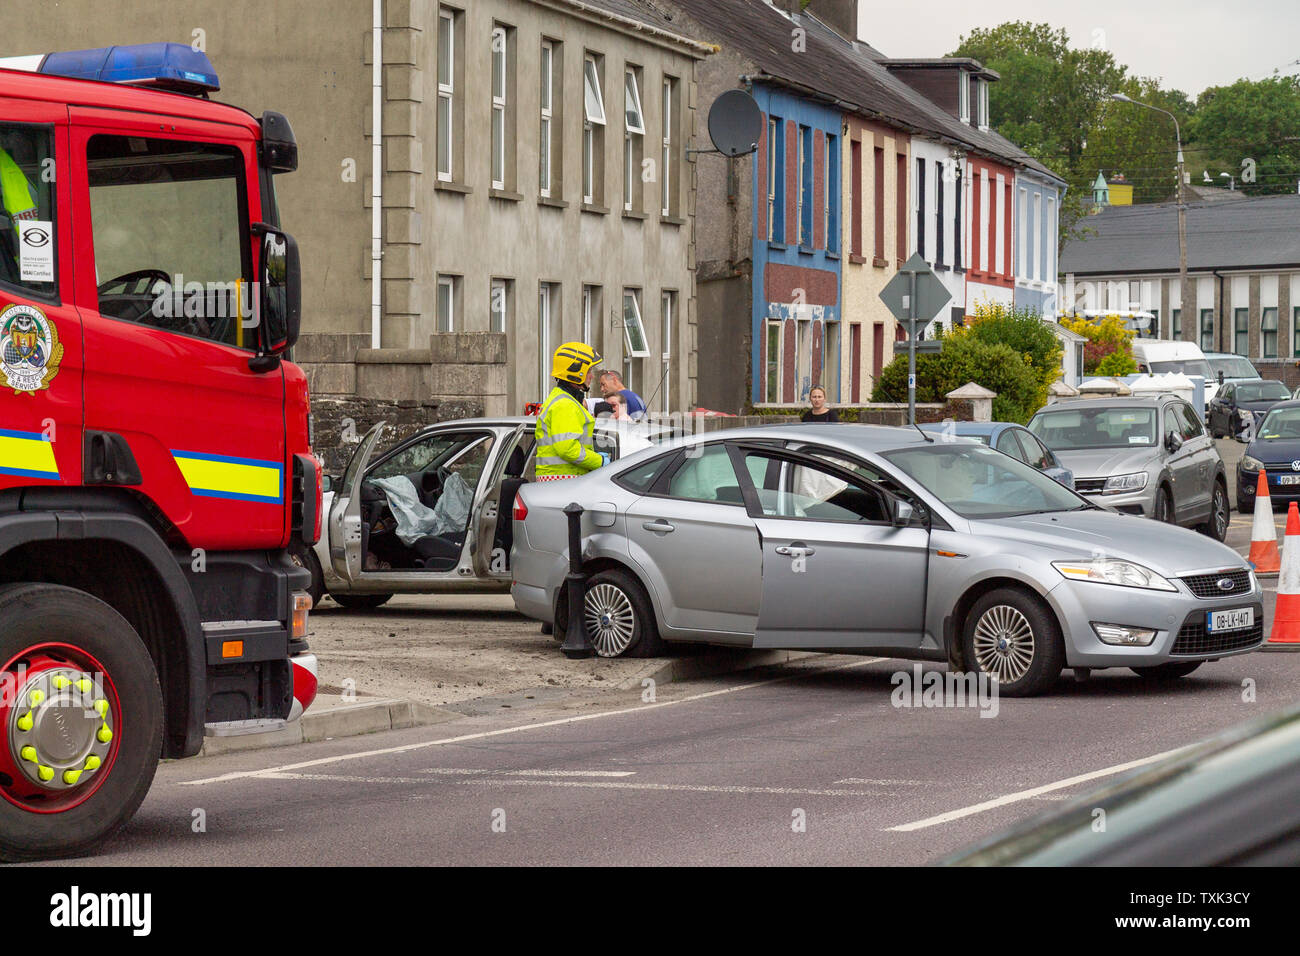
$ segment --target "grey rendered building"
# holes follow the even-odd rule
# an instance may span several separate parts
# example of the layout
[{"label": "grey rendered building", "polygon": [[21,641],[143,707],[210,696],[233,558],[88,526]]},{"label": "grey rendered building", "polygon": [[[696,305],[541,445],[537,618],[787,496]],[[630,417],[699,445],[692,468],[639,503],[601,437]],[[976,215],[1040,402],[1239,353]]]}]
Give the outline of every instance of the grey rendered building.
[{"label": "grey rendered building", "polygon": [[[696,69],[713,47],[678,35],[654,5],[622,0],[287,0],[279,2],[180,0],[164,4],[108,5],[88,0],[14,0],[0,56],[169,40],[202,46],[223,82],[218,98],[257,113],[273,108],[290,118],[300,146],[301,168],[277,182],[283,225],[299,239],[304,267],[304,335],[294,357],[308,369],[324,447],[334,443],[331,426],[350,416],[358,429],[379,416],[409,426],[454,415],[517,412],[548,389],[549,352],[566,339],[588,338],[656,410],[686,411],[695,402],[694,168],[684,152],[696,125]],[[382,22],[380,66],[376,69],[372,28],[377,12]],[[377,154],[385,170],[377,185],[371,175]]]}]

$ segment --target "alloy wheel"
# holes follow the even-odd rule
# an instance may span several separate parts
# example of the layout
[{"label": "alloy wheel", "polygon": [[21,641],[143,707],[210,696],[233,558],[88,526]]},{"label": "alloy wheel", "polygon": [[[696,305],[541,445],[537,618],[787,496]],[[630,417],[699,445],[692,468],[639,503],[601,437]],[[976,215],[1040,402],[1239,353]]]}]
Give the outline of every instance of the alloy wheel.
[{"label": "alloy wheel", "polygon": [[976,662],[981,670],[997,678],[1000,683],[1012,683],[1026,674],[1034,660],[1035,644],[1033,630],[1024,614],[1012,605],[1001,604],[988,608],[979,619],[974,630],[973,643]]},{"label": "alloy wheel", "polygon": [[589,589],[585,598],[585,625],[592,645],[598,655],[604,657],[617,657],[631,645],[635,633],[636,617],[631,600],[622,589],[610,583],[602,582]]}]

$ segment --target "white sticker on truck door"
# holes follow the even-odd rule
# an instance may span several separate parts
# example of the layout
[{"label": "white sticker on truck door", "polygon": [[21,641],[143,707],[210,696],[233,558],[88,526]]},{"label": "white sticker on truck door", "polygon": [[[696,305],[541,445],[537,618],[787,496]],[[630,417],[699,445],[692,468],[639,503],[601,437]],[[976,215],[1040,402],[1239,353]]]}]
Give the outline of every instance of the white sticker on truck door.
[{"label": "white sticker on truck door", "polygon": [[54,282],[54,235],[52,222],[35,220],[17,220],[19,237],[20,253],[20,280],[24,282]]}]

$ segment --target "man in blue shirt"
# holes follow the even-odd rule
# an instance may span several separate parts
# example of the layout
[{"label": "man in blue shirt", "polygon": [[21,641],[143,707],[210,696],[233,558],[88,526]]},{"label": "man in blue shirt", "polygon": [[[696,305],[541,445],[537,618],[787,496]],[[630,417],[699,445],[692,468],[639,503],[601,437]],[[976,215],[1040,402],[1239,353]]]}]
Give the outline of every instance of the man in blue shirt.
[{"label": "man in blue shirt", "polygon": [[619,393],[623,396],[627,414],[636,420],[645,416],[646,410],[645,403],[638,394],[624,386],[618,373],[611,369],[603,369],[599,377],[599,386],[602,394],[608,396],[615,393]]}]

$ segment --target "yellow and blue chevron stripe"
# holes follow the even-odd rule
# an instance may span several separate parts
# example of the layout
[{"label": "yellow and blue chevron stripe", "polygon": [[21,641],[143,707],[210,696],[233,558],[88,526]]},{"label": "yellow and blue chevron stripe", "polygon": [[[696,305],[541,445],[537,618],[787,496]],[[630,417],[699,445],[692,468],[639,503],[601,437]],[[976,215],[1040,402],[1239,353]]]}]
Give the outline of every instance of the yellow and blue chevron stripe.
[{"label": "yellow and blue chevron stripe", "polygon": [[0,474],[56,480],[60,479],[51,441],[43,433],[0,429]]},{"label": "yellow and blue chevron stripe", "polygon": [[171,449],[171,453],[193,494],[199,496],[255,502],[281,503],[283,499],[283,464],[278,462]]}]

